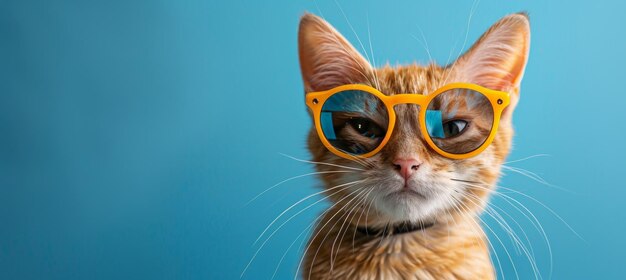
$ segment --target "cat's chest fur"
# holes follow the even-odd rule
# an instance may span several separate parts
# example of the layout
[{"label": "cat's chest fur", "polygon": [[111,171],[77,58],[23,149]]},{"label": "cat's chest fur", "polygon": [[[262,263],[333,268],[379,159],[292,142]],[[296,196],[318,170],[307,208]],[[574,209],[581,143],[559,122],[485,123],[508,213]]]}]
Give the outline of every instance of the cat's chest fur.
[{"label": "cat's chest fur", "polygon": [[325,221],[318,223],[318,227],[306,251],[305,260],[302,264],[302,275],[304,279],[494,279],[494,273],[483,232],[469,221],[460,224],[440,225],[424,230],[384,237],[376,236],[368,236],[355,231],[353,226],[343,226],[339,223],[331,227],[332,223],[327,224],[326,228],[321,228]]}]

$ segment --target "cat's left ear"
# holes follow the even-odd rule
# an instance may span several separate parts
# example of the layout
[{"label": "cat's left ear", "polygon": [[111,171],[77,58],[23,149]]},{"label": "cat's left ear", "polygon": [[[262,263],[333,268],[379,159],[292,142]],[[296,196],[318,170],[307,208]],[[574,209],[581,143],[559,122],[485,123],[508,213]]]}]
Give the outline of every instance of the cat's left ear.
[{"label": "cat's left ear", "polygon": [[466,53],[458,59],[451,70],[455,72],[458,81],[474,83],[488,88],[511,93],[511,103],[504,114],[510,115],[519,98],[519,89],[528,58],[530,43],[530,25],[527,13],[518,13],[506,16],[490,27]]},{"label": "cat's left ear", "polygon": [[371,80],[373,69],[369,63],[337,30],[324,20],[312,14],[307,13],[301,19],[298,36],[298,43],[300,63],[305,89],[307,91],[318,91],[327,90],[337,86],[348,84],[359,83]]}]

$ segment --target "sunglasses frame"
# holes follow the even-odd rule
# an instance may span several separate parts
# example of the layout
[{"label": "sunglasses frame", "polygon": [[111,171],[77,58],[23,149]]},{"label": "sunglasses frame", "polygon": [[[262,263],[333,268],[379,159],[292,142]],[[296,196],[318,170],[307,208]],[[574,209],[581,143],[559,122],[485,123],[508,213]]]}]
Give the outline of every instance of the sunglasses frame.
[{"label": "sunglasses frame", "polygon": [[[313,113],[317,133],[324,146],[336,155],[347,159],[362,158],[368,158],[379,152],[387,143],[391,137],[395,125],[396,117],[394,106],[401,104],[416,104],[420,106],[419,115],[419,124],[421,132],[429,146],[441,155],[453,159],[465,159],[478,155],[490,145],[496,135],[502,111],[510,104],[510,96],[508,92],[499,91],[486,88],[475,84],[465,83],[453,83],[444,86],[427,95],[410,93],[398,94],[389,96],[372,87],[361,84],[351,84],[339,86],[325,91],[311,92],[307,93],[305,98],[306,104]],[[453,89],[469,89],[483,94],[490,102],[493,108],[494,118],[492,128],[488,137],[479,147],[467,153],[461,154],[457,154],[449,153],[441,149],[434,143],[429,134],[426,125],[426,111],[420,108],[427,108],[431,101],[438,95]],[[388,114],[389,120],[386,133],[380,144],[373,150],[367,153],[360,155],[346,153],[336,148],[330,144],[323,132],[320,119],[322,108],[327,100],[336,93],[342,92],[349,90],[357,90],[369,93],[381,100],[385,106]]]}]

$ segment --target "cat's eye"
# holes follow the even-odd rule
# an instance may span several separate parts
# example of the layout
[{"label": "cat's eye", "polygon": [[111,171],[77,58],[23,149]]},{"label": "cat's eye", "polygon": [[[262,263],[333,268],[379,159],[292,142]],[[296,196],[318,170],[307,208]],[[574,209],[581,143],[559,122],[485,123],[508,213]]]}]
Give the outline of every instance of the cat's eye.
[{"label": "cat's eye", "polygon": [[449,138],[457,136],[464,132],[467,127],[468,123],[467,121],[456,119],[458,120],[453,120],[447,121],[442,125],[445,138]]},{"label": "cat's eye", "polygon": [[355,90],[339,92],[333,95],[324,102],[320,112],[321,130],[324,136],[334,148],[355,155],[362,155],[370,152],[379,146],[387,132],[387,127],[381,124],[388,124],[388,118],[387,111],[381,100],[367,92]]},{"label": "cat's eye", "polygon": [[[491,134],[494,121],[494,115],[492,103],[485,95],[480,92],[474,90],[462,88],[454,88],[440,93],[433,98],[428,105],[425,118],[426,126],[429,135],[435,146],[445,152],[453,154],[463,154],[471,152],[482,146]],[[477,133],[470,137],[456,138],[460,135],[466,132],[470,125],[470,120],[472,126],[476,129]]]},{"label": "cat's eye", "polygon": [[384,136],[384,131],[376,124],[371,120],[366,118],[356,117],[357,118],[352,118],[346,123],[349,125],[358,133],[362,136],[373,139]]}]

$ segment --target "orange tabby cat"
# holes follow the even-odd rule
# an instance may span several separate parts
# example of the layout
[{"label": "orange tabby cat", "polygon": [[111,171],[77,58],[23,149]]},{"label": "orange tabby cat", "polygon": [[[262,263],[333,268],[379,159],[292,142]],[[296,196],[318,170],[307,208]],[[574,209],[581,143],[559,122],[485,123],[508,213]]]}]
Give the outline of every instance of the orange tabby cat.
[{"label": "orange tabby cat", "polygon": [[509,152],[513,133],[511,124],[512,112],[519,98],[519,88],[528,56],[530,37],[529,22],[526,13],[508,15],[496,23],[463,55],[449,66],[439,66],[434,64],[373,68],[343,36],[321,18],[307,13],[302,17],[299,29],[299,58],[306,92],[327,90],[343,84],[363,84],[371,86],[388,95],[403,93],[427,94],[449,83],[456,82],[472,83],[511,94],[511,103],[504,111],[496,137],[489,147],[477,156],[459,160],[445,158],[428,147],[418,127],[418,105],[404,104],[395,106],[397,118],[392,137],[382,150],[370,158],[350,160],[339,157],[327,150],[320,140],[315,129],[311,129],[307,143],[318,171],[350,170],[355,172],[322,173],[321,178],[327,190],[334,189],[326,193],[333,205],[321,216],[306,249],[304,259],[299,268],[304,279],[494,279],[495,275],[485,235],[480,227],[478,218],[500,174],[501,165]]}]

